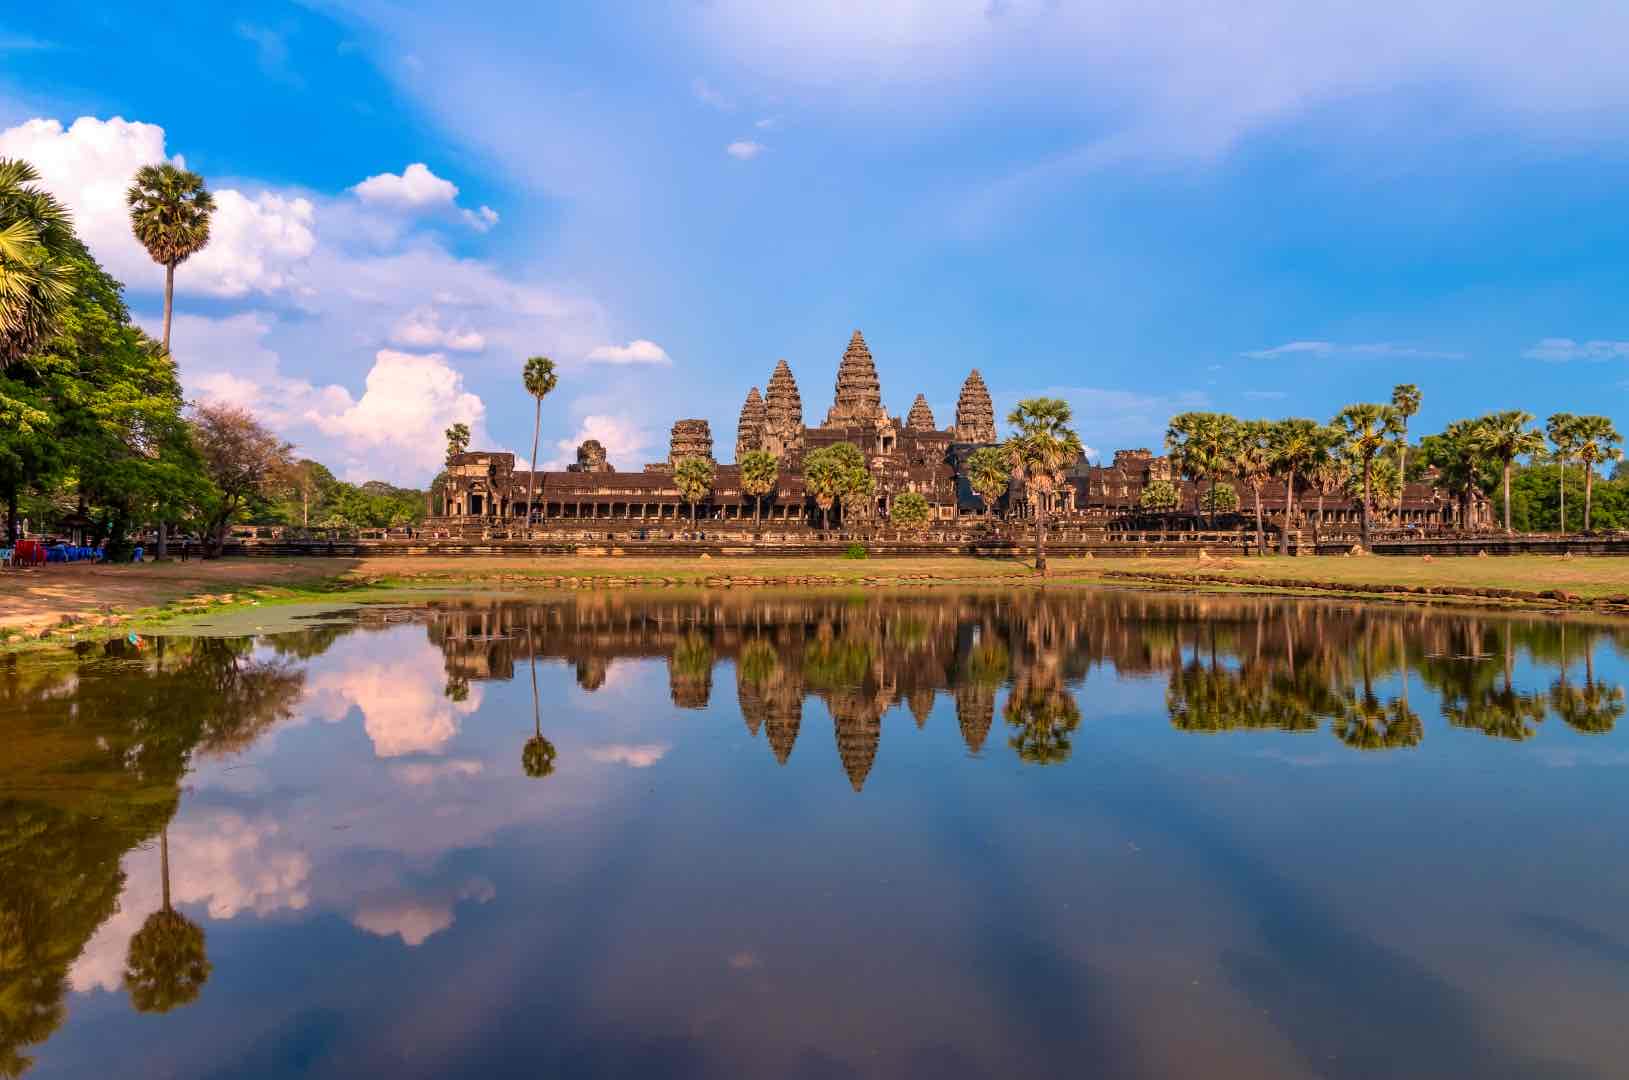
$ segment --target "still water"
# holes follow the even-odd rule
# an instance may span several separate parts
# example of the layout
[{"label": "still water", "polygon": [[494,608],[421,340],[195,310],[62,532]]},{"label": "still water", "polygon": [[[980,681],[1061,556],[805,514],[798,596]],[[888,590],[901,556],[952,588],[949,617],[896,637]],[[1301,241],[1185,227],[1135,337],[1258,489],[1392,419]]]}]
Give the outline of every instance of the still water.
[{"label": "still water", "polygon": [[500,1076],[1623,1076],[1629,1068],[1629,861],[1624,858],[1629,754],[1623,685],[1629,626],[1548,616],[1118,591],[1025,593],[587,594],[530,602],[486,597],[358,610],[289,634],[153,639],[0,666],[0,1076]]}]

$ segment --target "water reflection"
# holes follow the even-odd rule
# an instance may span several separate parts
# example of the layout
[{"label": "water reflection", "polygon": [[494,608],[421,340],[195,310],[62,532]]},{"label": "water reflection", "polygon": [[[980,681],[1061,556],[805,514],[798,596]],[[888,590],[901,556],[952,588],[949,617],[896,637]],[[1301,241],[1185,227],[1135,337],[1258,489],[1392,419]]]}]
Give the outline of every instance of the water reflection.
[{"label": "water reflection", "polygon": [[[1029,923],[1057,917],[1050,874],[1067,876],[1082,903],[1090,888],[1066,869],[1072,836],[1053,851],[1034,848],[1047,820],[1176,822],[1218,875],[1244,891],[1296,897],[1292,939],[1316,943],[1342,966],[1392,971],[1300,890],[1274,883],[1206,825],[1192,786],[1161,786],[1159,755],[1118,759],[1152,794],[1147,805],[1105,781],[1092,819],[1071,777],[1127,748],[1104,725],[1146,721],[1193,753],[1246,739],[1286,761],[1415,761],[1430,749],[1508,753],[1548,732],[1553,764],[1591,744],[1607,748],[1626,707],[1620,669],[1629,634],[1618,624],[1516,614],[1139,593],[1058,591],[999,594],[581,595],[535,603],[475,598],[410,609],[365,609],[352,621],[263,638],[117,641],[50,664],[12,662],[0,676],[0,1076],[23,1075],[50,1049],[63,1073],[100,1061],[97,1039],[63,1028],[71,993],[93,1003],[122,992],[131,1008],[181,1023],[225,994],[196,1053],[221,1052],[220,1009],[247,1010],[242,915],[313,936],[279,939],[293,950],[331,948],[334,932],[306,919],[331,912],[349,932],[417,952],[471,922],[523,920],[562,909],[554,877],[577,863],[614,882],[606,857],[664,862],[642,836],[665,826],[623,822],[671,770],[686,780],[663,814],[685,816],[708,798],[765,801],[761,784],[784,784],[850,827],[911,792],[957,822],[979,864],[945,878],[918,867],[923,882],[971,904],[965,881],[990,872],[1029,882],[1025,896],[994,896]],[[672,842],[677,866],[651,878],[652,903],[688,910],[686,933],[715,946],[730,980],[765,980],[766,943],[727,923],[745,909],[801,910],[821,942],[865,934],[806,909],[797,853],[779,842],[764,874],[708,891],[691,866],[758,838],[749,819],[703,822]],[[918,947],[889,990],[999,969],[1013,995],[1059,990],[1110,999],[1134,989],[1066,957],[1065,933],[1056,954],[1025,936],[997,961],[980,952],[950,964]],[[907,864],[943,840],[894,815],[902,846],[872,831],[842,840],[817,817],[786,836],[828,875],[809,895],[850,886],[839,868],[874,849]],[[1275,1016],[1312,1008],[1285,988],[1296,980],[1339,981],[1313,957],[1259,959],[1268,940],[1227,944],[1233,994],[1271,1002]],[[1572,914],[1527,910],[1513,924],[1531,941],[1620,940]],[[685,948],[625,931],[647,951],[614,969],[641,987]],[[978,1051],[996,1073],[1025,1061],[1054,1064],[1052,1022],[1029,1058],[996,1040]],[[1000,812],[1027,804],[1034,835],[993,834],[954,815]],[[1311,1012],[1306,1061],[1349,1037]],[[1470,1006],[1439,986],[1423,1009],[1453,1011],[1472,1050]],[[892,1072],[964,1072],[920,1046]],[[1147,887],[1177,924],[1185,882],[1177,875]],[[179,1047],[165,1047],[170,1073],[201,1072]],[[669,1004],[624,988],[635,1014]],[[600,1049],[578,1070],[593,1074],[616,1063]],[[565,974],[549,991],[583,1011]],[[586,911],[604,906],[610,885],[581,898]],[[931,751],[940,734],[960,746],[952,759]],[[884,930],[910,937],[910,922],[881,916]],[[612,962],[577,957],[584,979]],[[1276,1070],[1245,1054],[1239,1072]],[[517,871],[546,857],[546,878]]]}]

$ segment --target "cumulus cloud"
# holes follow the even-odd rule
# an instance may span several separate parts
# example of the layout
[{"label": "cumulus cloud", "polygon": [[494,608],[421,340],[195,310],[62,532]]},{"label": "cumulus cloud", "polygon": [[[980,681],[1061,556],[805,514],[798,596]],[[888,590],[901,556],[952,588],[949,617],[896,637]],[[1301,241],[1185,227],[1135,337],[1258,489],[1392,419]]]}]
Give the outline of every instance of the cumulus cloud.
[{"label": "cumulus cloud", "polygon": [[543,468],[560,469],[575,461],[576,449],[582,443],[590,439],[598,440],[606,449],[608,461],[620,468],[627,468],[637,464],[637,457],[654,444],[654,436],[627,417],[602,414],[584,416],[575,434],[554,444],[559,454],[544,464]]},{"label": "cumulus cloud", "polygon": [[638,769],[647,768],[659,762],[671,748],[666,744],[609,744],[590,748],[586,752],[589,759],[602,764],[618,764]]},{"label": "cumulus cloud", "polygon": [[484,905],[496,896],[495,886],[486,878],[474,878],[464,884],[450,896],[430,897],[400,894],[370,899],[361,906],[352,918],[353,924],[369,933],[382,937],[397,936],[407,947],[417,947],[436,934],[452,926],[455,918],[454,907],[457,902],[471,900]]},{"label": "cumulus cloud", "polygon": [[473,684],[465,701],[453,701],[444,695],[443,659],[438,649],[421,641],[389,660],[361,663],[340,671],[326,671],[307,676],[305,706],[312,715],[330,722],[341,722],[354,707],[362,714],[364,730],[373,744],[375,756],[382,758],[439,753],[458,732],[463,717],[473,714],[481,704],[482,688]]},{"label": "cumulus cloud", "polygon": [[404,315],[391,330],[391,339],[394,343],[413,348],[442,348],[463,352],[478,352],[485,347],[485,338],[476,330],[465,328],[450,328],[442,325],[440,313],[433,309],[419,308]]},{"label": "cumulus cloud", "polygon": [[417,787],[428,786],[443,780],[472,778],[481,774],[485,768],[481,761],[470,759],[455,759],[441,762],[411,762],[394,766],[391,771],[393,776],[406,785]]},{"label": "cumulus cloud", "polygon": [[[43,185],[71,209],[78,233],[108,270],[125,282],[162,281],[162,273],[132,235],[124,193],[138,168],[167,160],[184,165],[182,157],[166,155],[164,129],[153,124],[82,116],[65,129],[58,120],[36,118],[0,132],[0,156],[24,158],[37,167]],[[301,266],[316,248],[315,207],[309,198],[266,191],[249,194],[232,187],[214,189],[217,210],[212,220],[210,245],[183,265],[176,275],[177,292],[230,297],[287,291],[296,286]]]},{"label": "cumulus cloud", "polygon": [[653,364],[667,366],[672,364],[671,358],[661,346],[647,339],[636,339],[624,345],[600,345],[590,350],[585,357],[589,361],[620,365],[635,364]]},{"label": "cumulus cloud", "polygon": [[461,220],[479,232],[486,233],[499,222],[500,218],[498,213],[489,206],[482,205],[476,210],[464,209],[460,211]]},{"label": "cumulus cloud", "polygon": [[1342,343],[1320,340],[1295,340],[1276,346],[1240,353],[1244,357],[1258,359],[1274,359],[1300,356],[1331,358],[1348,356],[1363,357],[1422,359],[1462,359],[1465,354],[1459,351],[1433,349],[1388,342],[1362,343]]},{"label": "cumulus cloud", "polygon": [[728,144],[725,149],[726,153],[733,158],[744,161],[753,159],[760,155],[766,148],[762,143],[748,139],[734,141]]},{"label": "cumulus cloud", "polygon": [[367,178],[349,189],[364,203],[391,207],[416,209],[425,207],[451,205],[455,202],[459,189],[451,181],[438,177],[423,163],[408,164],[401,174],[382,173]]},{"label": "cumulus cloud", "polygon": [[1572,360],[1599,360],[1629,359],[1629,341],[1597,340],[1580,341],[1570,338],[1544,338],[1523,353],[1526,358],[1550,362],[1564,362]]}]

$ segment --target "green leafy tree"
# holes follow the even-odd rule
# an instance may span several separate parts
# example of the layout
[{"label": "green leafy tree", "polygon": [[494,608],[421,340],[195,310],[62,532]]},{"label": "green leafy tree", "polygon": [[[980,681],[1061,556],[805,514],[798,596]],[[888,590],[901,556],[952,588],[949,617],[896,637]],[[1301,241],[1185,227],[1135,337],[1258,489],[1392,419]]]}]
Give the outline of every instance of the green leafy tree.
[{"label": "green leafy tree", "polygon": [[1359,403],[1347,407],[1334,417],[1334,425],[1342,434],[1344,451],[1356,467],[1361,481],[1360,514],[1361,541],[1365,550],[1371,548],[1371,508],[1373,504],[1372,484],[1374,463],[1389,437],[1401,430],[1402,418],[1396,407],[1389,404]]},{"label": "green leafy tree", "polygon": [[692,526],[696,524],[697,504],[712,492],[715,476],[714,464],[710,459],[698,456],[683,458],[675,468],[675,483],[681,495],[690,506]]},{"label": "green leafy tree", "polygon": [[1012,481],[1012,471],[1000,447],[996,446],[985,446],[974,451],[966,458],[966,467],[969,484],[973,491],[980,496],[985,508],[985,514],[989,516],[999,499],[1007,493]]},{"label": "green leafy tree", "polygon": [[805,485],[821,513],[821,528],[824,533],[829,527],[829,514],[842,488],[842,465],[829,451],[829,446],[808,453],[804,458],[803,467]]},{"label": "green leafy tree", "polygon": [[1511,518],[1511,473],[1514,462],[1519,457],[1541,453],[1545,447],[1544,437],[1538,430],[1528,427],[1534,418],[1531,414],[1518,410],[1508,410],[1486,416],[1478,422],[1474,443],[1483,455],[1500,466],[1502,481],[1504,527],[1507,534],[1513,533]]},{"label": "green leafy tree", "polygon": [[1045,545],[1052,493],[1064,482],[1064,471],[1080,459],[1084,451],[1079,435],[1071,427],[1072,411],[1067,402],[1056,398],[1043,397],[1021,401],[1006,419],[1015,432],[1002,444],[1010,474],[1021,484],[1033,510],[1036,571],[1046,570]]},{"label": "green leafy tree", "polygon": [[1201,508],[1204,512],[1213,516],[1236,512],[1239,507],[1239,499],[1236,491],[1230,484],[1213,482],[1201,498]]},{"label": "green leafy tree", "polygon": [[166,162],[142,167],[136,174],[126,196],[133,232],[153,260],[165,268],[165,283],[162,346],[167,353],[170,349],[175,268],[205,247],[210,240],[210,221],[215,208],[214,201],[201,176]]},{"label": "green leafy tree", "polygon": [[1060,764],[1068,760],[1072,752],[1072,736],[1079,726],[1081,718],[1080,708],[1072,695],[1062,688],[1026,683],[1016,684],[1009,694],[1004,712],[1005,720],[1014,731],[1008,743],[1025,763],[1040,765]]},{"label": "green leafy tree", "polygon": [[909,531],[919,531],[927,527],[931,519],[931,508],[926,498],[918,492],[908,491],[900,494],[893,499],[889,517],[891,523],[897,527]]},{"label": "green leafy tree", "polygon": [[1254,507],[1256,549],[1261,555],[1266,553],[1261,497],[1261,492],[1272,472],[1273,462],[1272,426],[1267,420],[1243,421],[1239,426],[1238,437],[1232,449],[1232,472],[1251,490]]},{"label": "green leafy tree", "polygon": [[1294,498],[1297,479],[1305,474],[1316,458],[1321,444],[1327,439],[1326,429],[1313,420],[1302,418],[1289,418],[1272,423],[1267,431],[1268,459],[1271,475],[1283,478],[1285,485],[1284,526],[1280,534],[1280,555],[1288,555],[1289,533],[1294,517]]},{"label": "green leafy tree", "polygon": [[1578,456],[1585,468],[1585,507],[1584,528],[1587,533],[1592,528],[1593,490],[1595,466],[1600,462],[1621,460],[1622,453],[1617,444],[1622,441],[1622,437],[1608,417],[1597,415],[1585,415],[1577,418]]},{"label": "green leafy tree", "polygon": [[450,465],[454,458],[466,452],[470,443],[471,433],[469,426],[462,422],[456,422],[445,431],[446,444],[446,463]]},{"label": "green leafy tree", "polygon": [[763,498],[776,489],[779,479],[779,461],[774,455],[766,451],[754,450],[744,454],[738,463],[742,492],[753,499],[754,527],[759,524]]},{"label": "green leafy tree", "polygon": [[38,172],[24,160],[0,158],[0,370],[23,357],[54,332],[56,315],[75,293],[74,261],[84,256],[82,245],[74,235],[69,214],[55,198],[38,186]]},{"label": "green leafy tree", "polygon": [[1145,486],[1139,497],[1139,507],[1145,510],[1158,513],[1171,513],[1179,507],[1181,499],[1180,492],[1170,480],[1157,479]]},{"label": "green leafy tree", "polygon": [[164,1013],[197,999],[212,970],[207,954],[204,930],[174,910],[171,903],[167,835],[166,829],[161,831],[161,869],[163,884],[162,908],[148,917],[129,943],[124,978],[132,1006],[141,1012]]},{"label": "green leafy tree", "polygon": [[1239,435],[1238,420],[1226,414],[1194,411],[1178,414],[1170,420],[1165,440],[1174,464],[1185,478],[1196,483],[1207,481],[1213,488],[1218,477],[1230,469],[1233,447]]},{"label": "green leafy tree", "polygon": [[1396,442],[1398,458],[1398,471],[1406,483],[1407,476],[1408,426],[1411,419],[1418,413],[1421,403],[1421,393],[1415,384],[1400,384],[1394,387],[1391,398],[1391,404],[1397,414]]},{"label": "green leafy tree", "polygon": [[1474,493],[1485,485],[1478,421],[1461,419],[1450,424],[1439,434],[1426,436],[1421,443],[1422,456],[1428,464],[1438,470],[1439,481],[1458,504],[1460,527],[1465,529],[1469,525],[1471,504]]},{"label": "green leafy tree", "polygon": [[529,524],[534,505],[535,494],[537,450],[540,436],[541,406],[543,399],[556,388],[558,381],[553,361],[549,357],[533,356],[526,361],[523,372],[523,383],[528,394],[534,398],[534,436],[528,478],[527,519]]},{"label": "green leafy tree", "polygon": [[225,540],[227,527],[249,500],[274,494],[279,482],[291,466],[291,445],[277,438],[247,411],[228,405],[205,404],[195,407],[191,431],[206,473],[214,486],[214,495],[203,514],[205,532],[211,551],[218,555]]},{"label": "green leafy tree", "polygon": [[1567,533],[1566,520],[1566,494],[1565,487],[1567,466],[1577,458],[1580,446],[1579,418],[1572,413],[1553,413],[1546,421],[1546,434],[1550,443],[1550,456],[1557,466],[1558,520],[1557,531],[1563,534]]}]

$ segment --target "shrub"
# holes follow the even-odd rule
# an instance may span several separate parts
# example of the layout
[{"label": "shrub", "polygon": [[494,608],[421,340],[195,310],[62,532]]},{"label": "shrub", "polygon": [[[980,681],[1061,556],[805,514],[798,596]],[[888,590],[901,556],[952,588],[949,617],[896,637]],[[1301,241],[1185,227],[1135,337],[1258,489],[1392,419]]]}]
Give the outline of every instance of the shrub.
[{"label": "shrub", "polygon": [[848,545],[843,554],[843,558],[848,559],[865,559],[869,556],[867,550],[863,544],[857,542],[853,542]]}]

